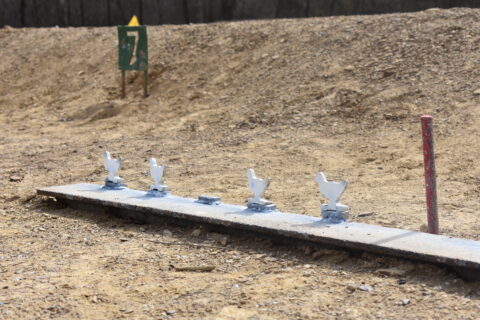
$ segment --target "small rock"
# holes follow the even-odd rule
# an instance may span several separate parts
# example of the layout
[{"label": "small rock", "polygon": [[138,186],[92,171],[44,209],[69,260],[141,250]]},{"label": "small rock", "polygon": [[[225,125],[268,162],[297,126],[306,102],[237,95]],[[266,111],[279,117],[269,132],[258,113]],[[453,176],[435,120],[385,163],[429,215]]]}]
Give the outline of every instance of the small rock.
[{"label": "small rock", "polygon": [[372,292],[373,291],[373,287],[372,287],[368,285],[362,285],[358,287],[359,290],[364,291]]},{"label": "small rock", "polygon": [[16,200],[20,199],[20,196],[18,195],[9,195],[5,197],[5,201],[8,202],[16,201]]},{"label": "small rock", "polygon": [[357,289],[354,285],[350,284],[347,286],[347,290],[351,292],[357,291],[355,290]]},{"label": "small rock", "polygon": [[480,89],[478,89],[474,91],[473,94],[477,96],[480,95]]},{"label": "small rock", "polygon": [[366,217],[374,215],[374,212],[366,212],[358,214],[358,217]]},{"label": "small rock", "polygon": [[29,201],[33,199],[38,195],[34,194],[27,194],[27,195],[20,197],[20,201],[24,203],[26,203],[31,202]]},{"label": "small rock", "polygon": [[312,252],[312,248],[308,246],[302,248],[305,255],[310,255]]},{"label": "small rock", "polygon": [[407,283],[408,282],[404,279],[399,279],[398,282],[399,285],[403,285]]},{"label": "small rock", "polygon": [[312,270],[308,270],[302,273],[304,274],[301,274],[305,277],[309,277],[312,276],[313,271]]},{"label": "small rock", "polygon": [[119,311],[127,314],[132,313],[133,313],[133,310],[125,309],[120,309]]},{"label": "small rock", "polygon": [[23,178],[18,176],[10,176],[9,180],[11,181],[9,182],[19,182],[23,180]]},{"label": "small rock", "polygon": [[313,259],[316,259],[323,256],[325,254],[321,251],[315,251],[312,256]]},{"label": "small rock", "polygon": [[403,299],[401,302],[402,305],[406,306],[406,305],[410,304],[410,299]]},{"label": "small rock", "polygon": [[198,237],[202,235],[203,234],[203,230],[199,228],[198,229],[194,229],[191,234],[192,237]]},{"label": "small rock", "polygon": [[165,315],[172,315],[176,314],[176,311],[174,310],[168,310],[164,312],[167,314]]},{"label": "small rock", "polygon": [[226,246],[228,242],[228,236],[226,236],[221,239],[220,240],[220,244],[223,244],[221,245]]},{"label": "small rock", "polygon": [[380,275],[391,276],[404,276],[406,273],[406,271],[398,268],[393,267],[391,268],[385,268],[374,271],[374,274]]},{"label": "small rock", "polygon": [[163,231],[163,236],[168,237],[172,237],[173,235],[173,234],[170,230],[166,229]]},{"label": "small rock", "polygon": [[208,234],[207,237],[209,240],[213,240],[216,241],[225,246],[228,242],[228,235],[221,234],[219,233],[212,232]]}]

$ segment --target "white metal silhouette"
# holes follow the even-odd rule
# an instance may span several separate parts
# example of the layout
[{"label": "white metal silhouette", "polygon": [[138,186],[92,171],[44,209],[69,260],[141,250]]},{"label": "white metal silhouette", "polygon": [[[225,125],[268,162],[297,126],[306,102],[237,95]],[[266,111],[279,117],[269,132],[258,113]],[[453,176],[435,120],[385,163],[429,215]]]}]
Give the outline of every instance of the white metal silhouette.
[{"label": "white metal silhouette", "polygon": [[257,178],[253,169],[248,169],[247,171],[248,183],[249,190],[253,193],[254,197],[249,199],[249,203],[262,204],[272,203],[270,201],[266,200],[262,197],[267,188],[268,188],[270,181],[268,178],[264,179]]},{"label": "white metal silhouette", "polygon": [[248,183],[249,190],[253,193],[253,197],[248,199],[247,206],[249,210],[260,212],[270,212],[276,210],[276,207],[272,202],[267,200],[262,197],[269,185],[270,181],[269,179],[263,179],[257,178],[253,169],[248,169],[247,171]]},{"label": "white metal silhouette", "polygon": [[154,186],[162,186],[163,184],[163,175],[165,167],[164,165],[158,166],[155,158],[151,158],[149,162],[150,166],[150,170],[151,176],[154,182]]},{"label": "white metal silhouette", "polygon": [[150,187],[149,194],[162,196],[166,194],[169,190],[169,188],[164,184],[163,180],[163,176],[166,166],[164,165],[158,165],[156,159],[154,158],[150,158],[149,163],[151,176],[154,182],[154,184]]},{"label": "white metal silhouette", "polygon": [[108,176],[105,180],[106,183],[115,184],[119,185],[123,183],[123,179],[118,176],[118,171],[119,171],[122,160],[121,158],[117,159],[112,159],[110,154],[107,150],[103,154],[104,164],[105,168],[108,172]]},{"label": "white metal silhouette", "polygon": [[338,202],[345,189],[347,185],[347,181],[333,182],[335,181],[327,181],[325,174],[323,172],[319,172],[316,177],[316,181],[318,184],[320,191],[328,200],[328,205],[322,206],[322,210],[333,211],[337,211],[342,212],[347,210],[348,208],[347,206],[343,205]]}]

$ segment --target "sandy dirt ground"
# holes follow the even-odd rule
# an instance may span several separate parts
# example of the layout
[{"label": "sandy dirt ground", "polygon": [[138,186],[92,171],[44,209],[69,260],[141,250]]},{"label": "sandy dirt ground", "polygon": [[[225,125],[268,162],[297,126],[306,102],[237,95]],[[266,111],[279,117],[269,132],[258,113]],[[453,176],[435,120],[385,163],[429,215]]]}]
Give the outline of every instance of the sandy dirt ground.
[{"label": "sandy dirt ground", "polygon": [[[353,221],[422,231],[426,220],[419,116],[425,113],[434,115],[441,233],[480,241],[479,166],[480,80],[480,10],[467,9],[435,10],[405,14],[149,27],[150,55],[149,98],[142,98],[142,75],[128,74],[128,98],[119,98],[120,73],[117,69],[117,37],[115,28],[0,29],[0,242],[0,319],[395,319],[476,319],[480,310],[480,284],[465,282],[454,274],[440,268],[390,258],[328,250],[282,246],[248,235],[226,235],[196,226],[185,228],[168,225],[141,225],[102,214],[71,209],[35,195],[35,187],[81,182],[102,183],[105,174],[100,153],[106,149],[125,159],[121,173],[131,188],[146,189],[150,184],[147,160],[151,156],[168,165],[166,181],[176,195],[194,197],[200,194],[219,195],[224,202],[242,204],[249,195],[244,170],[253,166],[259,176],[273,178],[267,196],[283,211],[318,216],[322,198],[313,180],[317,170],[325,171],[329,178],[350,181],[342,202],[350,205]],[[212,272],[180,272],[171,266],[214,266]]]}]

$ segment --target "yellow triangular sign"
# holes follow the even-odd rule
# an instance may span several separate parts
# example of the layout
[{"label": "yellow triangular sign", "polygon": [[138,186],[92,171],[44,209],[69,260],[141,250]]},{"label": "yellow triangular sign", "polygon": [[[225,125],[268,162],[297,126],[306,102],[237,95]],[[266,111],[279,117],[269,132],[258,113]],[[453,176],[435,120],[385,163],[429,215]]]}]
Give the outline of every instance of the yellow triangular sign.
[{"label": "yellow triangular sign", "polygon": [[129,26],[140,26],[140,24],[137,17],[136,16],[135,14],[131,19],[128,25]]}]

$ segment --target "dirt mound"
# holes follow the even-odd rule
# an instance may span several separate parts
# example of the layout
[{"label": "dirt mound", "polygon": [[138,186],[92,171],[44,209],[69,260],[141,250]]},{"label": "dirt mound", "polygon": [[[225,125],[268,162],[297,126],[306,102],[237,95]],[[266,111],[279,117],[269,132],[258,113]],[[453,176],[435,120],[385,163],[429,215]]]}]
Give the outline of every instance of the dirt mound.
[{"label": "dirt mound", "polygon": [[79,120],[86,120],[89,122],[93,122],[98,120],[107,119],[114,117],[129,109],[127,107],[122,101],[105,101],[107,102],[97,103],[89,106],[75,113],[70,117],[67,118],[66,121]]},{"label": "dirt mound", "polygon": [[[320,317],[357,318],[447,318],[452,316],[476,318],[479,288],[433,267],[409,266],[401,279],[373,274],[373,270],[397,267],[406,262],[370,257],[292,251],[245,237],[235,238],[227,245],[213,243],[208,237],[191,239],[189,229],[140,226],[107,217],[44,204],[33,198],[35,187],[76,182],[103,182],[102,150],[124,157],[121,174],[131,188],[147,189],[150,184],[146,159],[153,156],[167,165],[166,182],[176,195],[195,197],[200,194],[218,195],[226,202],[243,203],[248,196],[244,170],[254,166],[259,176],[273,178],[267,195],[281,210],[319,216],[320,197],[313,178],[320,169],[331,179],[346,179],[351,183],[341,201],[351,206],[353,221],[420,230],[425,222],[422,158],[419,116],[427,112],[434,116],[437,157],[441,233],[479,240],[479,167],[479,110],[480,11],[468,9],[433,10],[420,13],[174,26],[149,27],[150,58],[149,98],[142,98],[143,75],[129,72],[126,100],[119,97],[120,73],[117,69],[117,37],[115,28],[0,29],[0,94],[0,177],[1,198],[0,225],[0,318],[62,317],[67,318],[232,318],[315,319]],[[178,262],[183,265],[212,264],[217,268],[210,275],[173,272],[168,266]],[[220,248],[188,246],[193,240]]]}]

